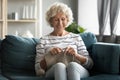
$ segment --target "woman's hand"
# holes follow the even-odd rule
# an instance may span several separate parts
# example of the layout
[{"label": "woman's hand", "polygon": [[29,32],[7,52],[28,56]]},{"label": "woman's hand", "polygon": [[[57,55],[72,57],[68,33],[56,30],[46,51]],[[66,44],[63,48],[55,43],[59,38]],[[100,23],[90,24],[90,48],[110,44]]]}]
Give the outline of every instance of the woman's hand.
[{"label": "woman's hand", "polygon": [[52,55],[60,54],[62,51],[62,49],[58,47],[55,47],[51,49],[50,52]]},{"label": "woman's hand", "polygon": [[84,56],[77,54],[75,50],[73,50],[75,49],[71,47],[67,47],[65,50],[65,54],[69,54],[70,55],[75,56],[75,58],[79,60],[81,63],[82,64],[84,64],[86,62],[87,58]]},{"label": "woman's hand", "polygon": [[41,60],[40,64],[41,68],[45,70],[46,72],[47,66],[45,59],[44,59],[42,60]]},{"label": "woman's hand", "polygon": [[68,46],[68,48],[67,46],[64,52],[66,54],[73,55],[71,56],[76,56],[76,52],[72,47]]}]

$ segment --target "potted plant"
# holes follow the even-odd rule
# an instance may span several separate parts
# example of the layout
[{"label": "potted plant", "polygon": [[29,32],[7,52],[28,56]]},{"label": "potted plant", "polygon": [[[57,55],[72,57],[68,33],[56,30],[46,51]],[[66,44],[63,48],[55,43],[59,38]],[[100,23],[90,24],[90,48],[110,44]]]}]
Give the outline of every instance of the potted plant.
[{"label": "potted plant", "polygon": [[85,32],[86,29],[82,27],[75,22],[74,22],[71,24],[67,27],[66,26],[66,31],[75,33],[76,34],[82,33]]}]

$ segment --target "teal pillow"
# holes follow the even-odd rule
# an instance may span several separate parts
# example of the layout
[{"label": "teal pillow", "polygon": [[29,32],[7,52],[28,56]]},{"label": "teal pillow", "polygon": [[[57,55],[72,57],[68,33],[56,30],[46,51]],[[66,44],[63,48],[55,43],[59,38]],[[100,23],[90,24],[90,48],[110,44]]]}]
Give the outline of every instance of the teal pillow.
[{"label": "teal pillow", "polygon": [[97,42],[96,36],[92,33],[90,32],[85,32],[80,34],[84,42],[87,49],[90,54],[92,53],[92,45]]},{"label": "teal pillow", "polygon": [[26,74],[35,73],[34,68],[35,57],[36,51],[36,44],[38,43],[38,39],[32,38],[25,38],[17,36],[9,35],[8,34],[4,40],[3,39],[2,46],[2,69],[3,73],[14,73],[18,74],[16,73],[24,74],[24,73]]}]

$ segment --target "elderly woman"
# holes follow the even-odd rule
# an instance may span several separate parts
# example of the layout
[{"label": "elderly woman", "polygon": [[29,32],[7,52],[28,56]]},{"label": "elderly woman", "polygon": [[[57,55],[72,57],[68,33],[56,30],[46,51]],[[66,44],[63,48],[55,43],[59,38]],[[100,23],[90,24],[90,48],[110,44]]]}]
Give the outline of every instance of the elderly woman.
[{"label": "elderly woman", "polygon": [[[53,29],[53,31],[49,34],[41,38],[39,43],[36,47],[36,53],[37,51],[36,57],[36,61],[35,65],[36,75],[40,75],[44,74],[45,76],[46,77],[51,78],[55,78],[55,80],[80,80],[80,78],[87,77],[89,76],[88,69],[91,69],[93,62],[89,55],[88,51],[87,51],[82,39],[80,35],[69,32],[68,33],[65,29],[68,25],[72,23],[73,19],[73,15],[71,10],[66,4],[60,3],[54,3],[48,10],[46,13],[46,19],[47,21]],[[49,68],[47,68],[47,63],[45,59],[45,54],[47,53],[53,55],[51,56],[63,54],[74,56],[74,58],[78,60],[78,62],[69,62],[66,66],[64,63],[60,62],[57,63],[53,65]],[[64,50],[64,53],[61,52]],[[45,70],[45,75],[44,73]]]}]

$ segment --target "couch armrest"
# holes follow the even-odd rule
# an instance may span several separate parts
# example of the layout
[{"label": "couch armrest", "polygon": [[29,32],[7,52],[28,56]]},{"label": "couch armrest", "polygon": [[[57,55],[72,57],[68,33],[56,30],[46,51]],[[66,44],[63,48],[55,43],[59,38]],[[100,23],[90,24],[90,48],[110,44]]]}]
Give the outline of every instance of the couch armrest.
[{"label": "couch armrest", "polygon": [[118,74],[119,72],[119,59],[120,49],[120,45],[119,44],[107,43],[98,42],[94,44],[93,43],[92,54],[91,55],[93,59],[94,63],[94,69],[99,72],[106,73]]}]

